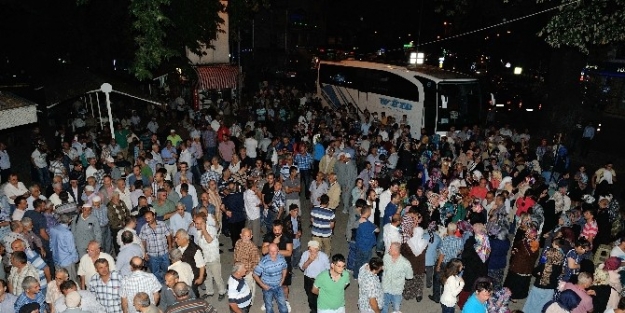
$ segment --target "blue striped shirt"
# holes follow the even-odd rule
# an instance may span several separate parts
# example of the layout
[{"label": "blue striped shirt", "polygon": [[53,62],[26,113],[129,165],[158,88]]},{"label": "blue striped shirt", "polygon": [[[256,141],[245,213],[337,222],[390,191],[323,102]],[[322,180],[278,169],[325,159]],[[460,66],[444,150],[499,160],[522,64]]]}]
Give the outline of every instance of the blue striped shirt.
[{"label": "blue striped shirt", "polygon": [[254,270],[254,274],[260,277],[263,283],[264,283],[271,287],[277,287],[281,285],[282,275],[282,271],[287,269],[287,263],[285,259],[282,255],[278,254],[276,259],[274,262],[269,255],[265,255],[261,260]]},{"label": "blue striped shirt", "polygon": [[251,289],[246,282],[244,278],[238,279],[231,275],[228,280],[228,297],[229,303],[235,304],[240,308],[245,308],[250,306],[252,297]]},{"label": "blue striped shirt", "polygon": [[332,234],[332,229],[331,224],[335,219],[335,214],[333,210],[319,206],[315,206],[311,211],[312,225],[312,235],[319,237],[330,237]]}]

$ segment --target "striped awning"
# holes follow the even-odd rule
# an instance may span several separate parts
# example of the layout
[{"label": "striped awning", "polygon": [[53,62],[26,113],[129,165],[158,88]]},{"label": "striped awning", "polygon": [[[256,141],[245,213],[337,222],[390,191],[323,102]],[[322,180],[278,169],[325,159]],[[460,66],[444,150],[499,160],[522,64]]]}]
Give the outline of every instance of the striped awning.
[{"label": "striped awning", "polygon": [[229,65],[214,65],[212,66],[199,66],[196,68],[198,75],[198,84],[200,89],[227,89],[236,88],[238,81],[238,67]]}]

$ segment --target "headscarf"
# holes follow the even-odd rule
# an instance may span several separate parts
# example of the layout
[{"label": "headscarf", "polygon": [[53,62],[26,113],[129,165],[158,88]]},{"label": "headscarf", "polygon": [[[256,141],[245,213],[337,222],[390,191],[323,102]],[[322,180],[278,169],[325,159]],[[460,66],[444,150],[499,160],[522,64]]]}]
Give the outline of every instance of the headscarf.
[{"label": "headscarf", "polygon": [[556,302],[561,308],[567,311],[571,311],[575,309],[579,304],[581,302],[581,298],[575,293],[575,291],[567,289],[567,290],[562,291],[559,298]]},{"label": "headscarf", "polygon": [[482,262],[486,262],[490,254],[491,250],[490,242],[484,226],[483,224],[478,223],[473,226],[474,232],[474,236],[476,243],[474,244],[474,248],[480,258]]},{"label": "headscarf", "polygon": [[599,268],[594,272],[593,277],[593,285],[597,286],[598,285],[608,285],[609,283],[609,275],[607,271],[602,268]]},{"label": "headscarf", "polygon": [[495,291],[488,301],[488,306],[487,313],[505,313],[509,312],[508,306],[510,301],[511,293],[510,288],[505,287],[496,291]]},{"label": "headscarf", "polygon": [[[531,227],[526,230],[525,237],[525,242],[529,251],[533,253],[539,250],[539,242],[536,238],[537,234],[537,230]],[[532,238],[533,235],[533,240]]]},{"label": "headscarf", "polygon": [[549,284],[551,275],[553,271],[553,265],[562,265],[564,261],[564,255],[561,248],[548,247],[550,248],[545,249],[544,255],[546,259],[542,275],[540,278],[540,284],[544,286]]},{"label": "headscarf", "polygon": [[414,228],[413,235],[408,241],[408,244],[411,250],[415,256],[418,256],[427,248],[428,242],[427,240],[423,238],[424,233],[424,229],[418,226]]}]

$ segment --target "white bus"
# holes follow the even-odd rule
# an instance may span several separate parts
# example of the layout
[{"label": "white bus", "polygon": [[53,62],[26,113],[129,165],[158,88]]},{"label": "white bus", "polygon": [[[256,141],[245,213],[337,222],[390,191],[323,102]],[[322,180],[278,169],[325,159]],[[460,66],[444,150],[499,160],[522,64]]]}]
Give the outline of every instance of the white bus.
[{"label": "white bus", "polygon": [[318,66],[317,93],[322,100],[323,104],[336,108],[353,103],[358,109],[360,115],[367,109],[371,114],[385,112],[387,116],[392,116],[398,121],[406,114],[413,138],[420,135],[422,127],[428,133],[444,133],[452,127],[471,126],[484,120],[486,113],[478,80],[466,75],[426,66],[413,69],[400,66],[350,60],[337,62],[321,61]]}]

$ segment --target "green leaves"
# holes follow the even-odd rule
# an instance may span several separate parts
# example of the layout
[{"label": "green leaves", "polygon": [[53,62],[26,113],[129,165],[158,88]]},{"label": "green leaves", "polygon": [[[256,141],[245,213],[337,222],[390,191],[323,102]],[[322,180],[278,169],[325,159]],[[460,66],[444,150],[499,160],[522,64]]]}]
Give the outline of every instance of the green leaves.
[{"label": "green leaves", "polygon": [[[598,46],[605,45],[617,42],[621,42],[625,40],[625,24],[621,21],[625,20],[625,0],[586,0],[576,5],[569,5],[563,8],[555,15],[552,18],[538,34],[539,36],[543,37],[548,44],[556,48],[567,46],[575,47],[585,54],[589,54],[590,50],[593,46]],[[572,1],[559,0],[564,4]],[[545,0],[537,0],[541,2]]]}]

